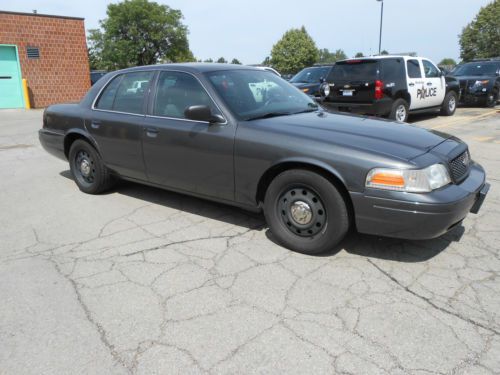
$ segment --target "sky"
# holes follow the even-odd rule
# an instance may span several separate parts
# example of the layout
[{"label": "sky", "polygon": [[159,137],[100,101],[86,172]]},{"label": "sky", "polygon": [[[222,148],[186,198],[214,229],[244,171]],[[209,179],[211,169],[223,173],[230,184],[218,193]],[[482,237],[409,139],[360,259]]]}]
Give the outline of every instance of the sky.
[{"label": "sky", "polygon": [[[378,53],[381,2],[374,0],[317,0],[313,1],[287,0],[156,0],[161,3],[182,11],[185,23],[188,27],[190,47],[196,57],[201,59],[225,57],[227,61],[236,58],[246,64],[261,63],[270,53],[272,47],[288,29],[304,26],[315,41],[318,48],[326,48],[330,50],[343,49],[349,57],[361,51],[366,55]],[[451,57],[458,61],[460,53],[458,37],[463,27],[473,19],[481,7],[488,4],[492,0],[384,0],[382,48],[392,53],[415,52],[438,63],[442,58]],[[0,0],[0,10],[26,12],[36,9],[38,13],[84,17],[86,29],[97,28],[100,20],[106,17],[106,5],[118,1],[96,0],[28,0],[16,1]]]}]

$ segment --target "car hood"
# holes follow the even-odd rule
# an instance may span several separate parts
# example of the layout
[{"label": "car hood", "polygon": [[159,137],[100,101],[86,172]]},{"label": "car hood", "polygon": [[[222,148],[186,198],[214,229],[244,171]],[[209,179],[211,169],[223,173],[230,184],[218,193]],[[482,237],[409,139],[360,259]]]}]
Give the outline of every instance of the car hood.
[{"label": "car hood", "polygon": [[305,89],[307,88],[312,90],[317,89],[319,89],[320,85],[320,83],[304,83],[299,82],[295,83],[291,83],[295,86],[300,89]]},{"label": "car hood", "polygon": [[337,114],[326,112],[312,112],[294,115],[276,117],[267,119],[255,120],[256,123],[276,132],[282,132],[286,135],[293,134],[305,140],[312,140],[351,148],[355,148],[402,160],[409,161],[429,151],[452,136],[448,134],[420,128],[413,125],[349,114]]},{"label": "car hood", "polygon": [[455,76],[453,77],[460,81],[472,81],[481,80],[479,81],[486,80],[490,80],[495,79],[494,77],[490,76]]}]

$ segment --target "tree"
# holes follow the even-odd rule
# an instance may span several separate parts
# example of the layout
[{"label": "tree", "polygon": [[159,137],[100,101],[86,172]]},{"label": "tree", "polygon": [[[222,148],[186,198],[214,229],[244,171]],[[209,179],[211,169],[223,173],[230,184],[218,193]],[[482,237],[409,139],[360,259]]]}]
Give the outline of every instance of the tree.
[{"label": "tree", "polygon": [[262,63],[263,66],[271,66],[271,60],[270,56],[266,56],[266,57]]},{"label": "tree", "polygon": [[337,61],[347,59],[347,55],[345,53],[342,49],[338,49],[334,52],[330,52],[329,50],[325,48],[326,49],[321,49],[319,50],[319,54],[318,63],[333,63]]},{"label": "tree", "polygon": [[179,62],[184,61],[196,61],[190,50],[187,37],[188,31],[187,27],[181,22],[183,17],[181,11],[147,0],[126,0],[120,3],[109,4],[107,8],[107,18],[100,21],[100,29],[92,29],[88,31],[89,52],[90,60],[94,68],[112,70],[141,65],[148,65],[163,61]]},{"label": "tree", "polygon": [[457,65],[456,61],[452,58],[445,58],[441,60],[441,62],[437,65],[442,66],[453,66]]},{"label": "tree", "polygon": [[358,52],[355,54],[355,58],[360,58],[364,57],[364,54],[362,52]]},{"label": "tree", "polygon": [[204,60],[205,63],[213,63],[213,59],[209,58],[209,59]]},{"label": "tree", "polygon": [[225,57],[221,57],[215,62],[220,63],[227,63],[228,61],[223,58]]},{"label": "tree", "polygon": [[475,58],[486,58],[500,56],[500,0],[494,0],[489,5],[482,7],[472,22],[463,28],[461,35],[459,36],[459,40],[461,51],[461,58],[465,61],[469,61]]},{"label": "tree", "polygon": [[380,55],[389,55],[389,52],[386,50],[382,50],[380,53]]},{"label": "tree", "polygon": [[271,65],[283,74],[295,73],[304,68],[312,65],[318,61],[319,55],[318,50],[314,41],[309,35],[304,27],[297,29],[289,29],[276,44],[272,47],[271,54]]},{"label": "tree", "polygon": [[238,60],[239,59],[233,58],[231,62],[231,64],[236,64],[241,65],[242,63]]}]

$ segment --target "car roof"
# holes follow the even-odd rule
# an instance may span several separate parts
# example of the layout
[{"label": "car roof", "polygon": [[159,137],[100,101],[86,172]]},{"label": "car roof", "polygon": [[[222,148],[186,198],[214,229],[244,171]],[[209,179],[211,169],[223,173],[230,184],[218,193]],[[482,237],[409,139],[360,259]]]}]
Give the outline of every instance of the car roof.
[{"label": "car roof", "polygon": [[353,58],[345,59],[337,62],[343,62],[357,60],[376,60],[393,58],[410,59],[416,59],[418,58],[430,60],[428,58],[421,56],[401,55],[378,55],[376,56],[370,56],[355,58]]},{"label": "car roof", "polygon": [[218,63],[171,63],[169,64],[160,64],[141,66],[134,67],[121,70],[119,72],[132,72],[138,70],[144,71],[145,70],[156,70],[177,69],[193,73],[201,73],[217,71],[238,70],[261,70],[254,67],[245,66],[236,64]]}]

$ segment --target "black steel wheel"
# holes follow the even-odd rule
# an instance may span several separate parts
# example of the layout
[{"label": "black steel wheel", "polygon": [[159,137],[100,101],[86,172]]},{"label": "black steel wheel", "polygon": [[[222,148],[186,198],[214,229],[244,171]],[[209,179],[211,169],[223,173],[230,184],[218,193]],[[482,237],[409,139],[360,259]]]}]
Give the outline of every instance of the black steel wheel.
[{"label": "black steel wheel", "polygon": [[318,254],[332,249],[343,239],[349,228],[349,216],[345,200],[335,185],[330,182],[326,177],[308,170],[300,169],[284,171],[273,179],[266,192],[264,204],[264,212],[267,222],[272,233],[279,243],[292,250],[308,254]]},{"label": "black steel wheel", "polygon": [[76,183],[80,190],[89,194],[98,194],[108,189],[112,184],[112,177],[108,169],[104,164],[99,154],[94,147],[87,142],[81,139],[78,139],[71,145],[68,157],[69,158],[70,168],[71,172]]}]

